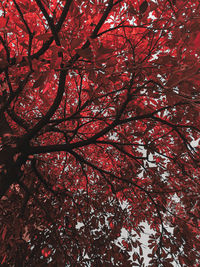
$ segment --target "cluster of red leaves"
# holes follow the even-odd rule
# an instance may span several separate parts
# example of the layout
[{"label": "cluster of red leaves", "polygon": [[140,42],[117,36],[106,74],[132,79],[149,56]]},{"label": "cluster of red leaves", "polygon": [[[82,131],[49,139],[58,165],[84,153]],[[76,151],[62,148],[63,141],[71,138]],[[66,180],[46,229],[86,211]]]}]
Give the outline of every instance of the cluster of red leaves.
[{"label": "cluster of red leaves", "polygon": [[[199,119],[200,101],[199,79],[200,69],[199,55],[200,49],[200,5],[198,0],[159,0],[155,1],[109,0],[82,1],[78,0],[37,0],[33,1],[21,0],[3,0],[0,4],[0,148],[0,263],[5,266],[144,266],[197,266],[200,259],[199,228],[200,209],[199,188],[200,162],[198,141],[200,137]],[[139,237],[145,231],[140,223],[146,223],[153,229],[148,246],[151,252],[147,264],[143,255],[143,245]],[[130,233],[119,245],[118,241],[124,228]]]}]

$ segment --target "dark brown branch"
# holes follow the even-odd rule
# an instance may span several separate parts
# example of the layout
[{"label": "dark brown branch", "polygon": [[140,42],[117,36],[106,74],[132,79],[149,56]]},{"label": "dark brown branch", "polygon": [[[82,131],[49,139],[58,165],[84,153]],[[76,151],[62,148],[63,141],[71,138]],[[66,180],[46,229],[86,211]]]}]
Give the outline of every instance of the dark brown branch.
[{"label": "dark brown branch", "polygon": [[26,28],[29,35],[30,36],[32,36],[32,33],[25,19],[21,10],[19,6],[16,2],[17,1],[13,0],[14,3],[18,12],[19,13],[22,20]]},{"label": "dark brown branch", "polygon": [[19,95],[23,90],[28,81],[30,76],[32,72],[33,71],[29,71],[24,79],[19,82],[19,86],[18,87],[14,93],[10,95],[8,99],[1,109],[0,112],[2,112],[6,111],[9,106],[11,103],[15,98],[15,97],[19,96]]},{"label": "dark brown branch", "polygon": [[8,68],[6,68],[5,71],[5,75],[8,86],[10,93],[11,94],[13,94],[13,91],[12,86],[10,80],[9,73],[8,72]]},{"label": "dark brown branch", "polygon": [[[70,7],[72,2],[72,0],[69,0],[65,2],[65,5],[63,9],[62,13],[58,22],[56,25],[56,32],[58,33],[60,31],[63,24],[66,18]],[[46,41],[40,49],[34,54],[33,54],[31,58],[34,59],[34,58],[37,59],[47,51],[52,43],[54,39],[53,35],[51,38],[50,36],[50,39]]]},{"label": "dark brown branch", "polygon": [[12,118],[11,119],[21,127],[25,129],[27,131],[29,130],[29,126],[26,122],[26,121],[21,118],[21,117],[17,115],[13,109],[8,109],[7,111],[8,115]]},{"label": "dark brown branch", "polygon": [[31,71],[32,69],[31,54],[31,50],[33,37],[33,33],[31,31],[29,26],[26,21],[22,12],[19,6],[15,0],[13,0],[13,1],[20,16],[27,30],[29,37],[28,52],[28,58],[30,69]]},{"label": "dark brown branch", "polygon": [[9,64],[10,61],[10,52],[5,40],[3,39],[1,35],[0,36],[0,40],[6,52],[7,60]]},{"label": "dark brown branch", "polygon": [[108,5],[100,20],[94,30],[91,36],[92,39],[95,39],[96,38],[99,31],[102,26],[106,20],[113,6],[113,0],[109,0]]},{"label": "dark brown branch", "polygon": [[47,124],[49,120],[53,115],[59,106],[62,99],[65,87],[65,83],[66,79],[67,71],[61,71],[60,74],[59,83],[56,97],[52,105],[46,114],[29,132],[24,137],[24,141],[28,141],[34,136]]},{"label": "dark brown branch", "polygon": [[60,41],[58,35],[58,31],[57,31],[52,18],[50,17],[41,1],[39,0],[35,0],[38,6],[46,19],[53,35],[54,39],[56,43],[56,45],[60,46]]},{"label": "dark brown branch", "polygon": [[[37,133],[43,128],[53,115],[59,106],[60,102],[61,102],[64,91],[66,76],[68,72],[68,69],[65,69],[60,72],[60,76],[58,89],[56,98],[55,98],[54,102],[45,116],[32,128],[28,134],[24,136],[24,140],[29,140]],[[108,15],[112,8],[113,1],[111,0],[110,0],[108,6],[106,10],[102,16],[99,22],[95,28],[91,36],[92,39],[96,38],[96,35],[101,27],[105,21]],[[76,53],[75,56],[72,57],[66,65],[68,67],[69,67],[74,64],[75,61],[80,57],[78,53]],[[82,47],[82,49],[89,47],[90,43],[88,39],[85,44]]]}]

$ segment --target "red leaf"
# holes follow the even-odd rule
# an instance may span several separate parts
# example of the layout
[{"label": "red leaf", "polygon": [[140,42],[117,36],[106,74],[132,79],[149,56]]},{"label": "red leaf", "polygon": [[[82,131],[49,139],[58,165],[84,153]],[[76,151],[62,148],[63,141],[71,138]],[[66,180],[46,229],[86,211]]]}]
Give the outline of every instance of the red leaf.
[{"label": "red leaf", "polygon": [[44,74],[43,72],[35,82],[33,86],[33,88],[35,88],[42,87],[44,84],[48,76],[48,72],[44,72]]},{"label": "red leaf", "polygon": [[2,29],[6,26],[7,20],[6,18],[2,17],[0,17],[0,29]]},{"label": "red leaf", "polygon": [[7,226],[5,226],[3,231],[2,234],[2,238],[4,241],[7,231]]},{"label": "red leaf", "polygon": [[52,34],[50,33],[44,33],[46,34],[41,34],[34,37],[41,41],[45,41],[44,42],[50,39],[51,36],[52,38]]},{"label": "red leaf", "polygon": [[102,44],[99,49],[97,51],[97,56],[100,56],[105,54],[109,54],[113,52],[114,50],[103,46]]},{"label": "red leaf", "polygon": [[71,43],[71,48],[74,49],[81,45],[83,41],[84,40],[80,38],[78,39],[73,39]]},{"label": "red leaf", "polygon": [[49,247],[46,247],[42,249],[42,255],[45,257],[47,257],[51,255],[52,251]]},{"label": "red leaf", "polygon": [[140,5],[139,10],[139,11],[141,14],[145,13],[148,7],[148,2],[146,0]]},{"label": "red leaf", "polygon": [[196,50],[199,49],[200,45],[200,32],[199,32],[196,37],[194,41],[194,43]]},{"label": "red leaf", "polygon": [[1,264],[3,264],[5,262],[7,255],[5,254],[2,260]]},{"label": "red leaf", "polygon": [[28,31],[26,27],[23,23],[15,21],[15,24],[21,29],[25,32],[28,33]]},{"label": "red leaf", "polygon": [[93,56],[93,54],[91,48],[86,48],[84,49],[78,49],[76,50],[78,54],[84,58],[89,59],[87,60],[92,60]]}]

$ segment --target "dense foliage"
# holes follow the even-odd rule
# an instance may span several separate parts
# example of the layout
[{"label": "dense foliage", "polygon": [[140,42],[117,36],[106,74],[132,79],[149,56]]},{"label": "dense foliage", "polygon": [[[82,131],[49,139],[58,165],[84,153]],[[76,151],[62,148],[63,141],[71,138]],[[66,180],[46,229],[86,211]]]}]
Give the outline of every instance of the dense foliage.
[{"label": "dense foliage", "polygon": [[[199,143],[200,133],[200,91],[199,87],[200,61],[200,5],[198,0],[150,0],[146,1],[120,0],[1,0],[0,5],[0,187],[0,261],[3,266],[109,266],[199,266],[200,256],[200,201],[199,197],[200,187],[199,179],[200,171]],[[143,244],[141,236],[145,229],[145,224],[152,229],[147,245]],[[149,250],[148,259],[142,255]]]}]

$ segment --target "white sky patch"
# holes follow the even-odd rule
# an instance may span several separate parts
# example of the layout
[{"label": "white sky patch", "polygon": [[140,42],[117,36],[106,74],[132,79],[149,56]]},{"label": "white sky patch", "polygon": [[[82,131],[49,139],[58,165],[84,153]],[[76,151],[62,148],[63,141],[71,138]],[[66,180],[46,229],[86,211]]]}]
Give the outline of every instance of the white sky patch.
[{"label": "white sky patch", "polygon": [[200,143],[200,139],[196,139],[198,140],[194,140],[190,142],[190,145],[193,147],[198,147]]}]

